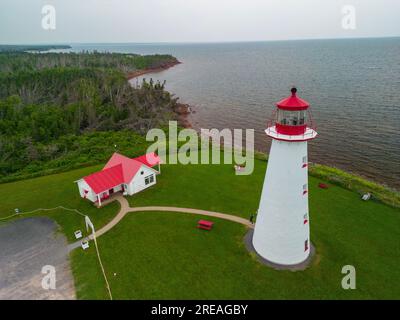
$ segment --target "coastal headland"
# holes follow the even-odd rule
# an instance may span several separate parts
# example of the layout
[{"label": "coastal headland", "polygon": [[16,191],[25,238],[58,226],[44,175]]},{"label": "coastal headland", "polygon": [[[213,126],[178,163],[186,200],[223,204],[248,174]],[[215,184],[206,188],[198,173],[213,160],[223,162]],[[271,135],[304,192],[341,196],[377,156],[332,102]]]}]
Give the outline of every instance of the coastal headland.
[{"label": "coastal headland", "polygon": [[164,71],[177,65],[181,64],[181,62],[176,59],[175,60],[163,62],[156,66],[143,69],[141,69],[130,72],[127,73],[127,79],[130,80],[149,73],[155,73]]},{"label": "coastal headland", "polygon": [[[176,59],[177,60],[163,62],[159,64],[159,65],[155,67],[151,67],[130,72],[127,73],[127,79],[130,80],[137,78],[146,74],[158,73],[169,69],[173,67],[182,63]],[[185,128],[192,128],[192,124],[189,118],[190,114],[194,113],[194,112],[189,104],[183,103],[178,102],[174,110],[177,116],[177,119],[180,125]]]}]

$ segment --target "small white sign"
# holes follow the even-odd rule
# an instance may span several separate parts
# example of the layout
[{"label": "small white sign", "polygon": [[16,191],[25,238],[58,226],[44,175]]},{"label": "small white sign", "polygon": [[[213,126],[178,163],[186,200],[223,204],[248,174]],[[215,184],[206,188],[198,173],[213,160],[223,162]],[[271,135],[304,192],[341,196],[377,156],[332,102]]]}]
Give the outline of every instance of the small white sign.
[{"label": "small white sign", "polygon": [[83,250],[85,250],[89,248],[89,242],[85,240],[86,241],[82,241],[81,244]]},{"label": "small white sign", "polygon": [[82,238],[82,234],[81,230],[76,230],[74,234],[76,239],[78,239]]}]

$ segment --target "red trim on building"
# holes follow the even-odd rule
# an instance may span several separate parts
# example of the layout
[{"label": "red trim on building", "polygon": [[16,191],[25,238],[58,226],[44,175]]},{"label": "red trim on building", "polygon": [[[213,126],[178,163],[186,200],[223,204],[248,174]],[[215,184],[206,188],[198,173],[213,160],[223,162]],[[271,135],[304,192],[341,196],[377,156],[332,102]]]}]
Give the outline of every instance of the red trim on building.
[{"label": "red trim on building", "polygon": [[284,107],[277,105],[278,108],[282,110],[293,111],[299,111],[306,110],[308,109],[308,105],[307,107]]},{"label": "red trim on building", "polygon": [[290,135],[301,135],[305,133],[307,128],[307,126],[306,124],[297,126],[285,125],[281,125],[283,124],[276,123],[275,125],[277,133],[281,134]]}]

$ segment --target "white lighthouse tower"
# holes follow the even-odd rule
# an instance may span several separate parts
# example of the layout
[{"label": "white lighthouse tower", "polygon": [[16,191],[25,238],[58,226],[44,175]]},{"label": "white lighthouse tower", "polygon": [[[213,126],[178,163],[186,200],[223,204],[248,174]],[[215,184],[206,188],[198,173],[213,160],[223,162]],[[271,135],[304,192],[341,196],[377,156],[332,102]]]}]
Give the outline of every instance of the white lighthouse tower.
[{"label": "white lighthouse tower", "polygon": [[297,89],[292,87],[290,96],[277,103],[277,114],[275,122],[265,130],[266,134],[273,139],[268,160],[268,165],[265,178],[252,242],[255,250],[264,259],[275,264],[286,266],[292,266],[303,263],[310,255],[310,225],[308,199],[308,174],[307,141],[313,139],[317,136],[317,132],[307,125],[307,111],[310,104],[296,95]]}]

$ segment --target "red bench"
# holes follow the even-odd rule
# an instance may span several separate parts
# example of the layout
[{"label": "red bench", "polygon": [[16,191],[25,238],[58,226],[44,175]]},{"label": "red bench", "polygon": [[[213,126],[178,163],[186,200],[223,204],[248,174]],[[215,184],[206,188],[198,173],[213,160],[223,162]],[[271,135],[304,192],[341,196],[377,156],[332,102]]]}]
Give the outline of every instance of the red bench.
[{"label": "red bench", "polygon": [[197,228],[207,230],[211,230],[213,226],[214,223],[209,221],[203,220],[202,220],[198,221],[198,223]]}]

